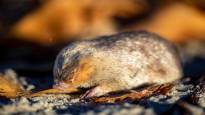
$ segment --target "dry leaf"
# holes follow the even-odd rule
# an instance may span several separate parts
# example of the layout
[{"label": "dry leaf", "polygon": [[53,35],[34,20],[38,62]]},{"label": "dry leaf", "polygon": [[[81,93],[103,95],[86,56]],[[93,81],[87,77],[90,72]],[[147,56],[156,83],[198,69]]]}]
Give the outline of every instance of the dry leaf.
[{"label": "dry leaf", "polygon": [[92,100],[93,102],[98,103],[103,103],[107,102],[112,103],[119,101],[123,101],[127,99],[127,98],[136,99],[136,100],[145,98],[150,96],[163,94],[164,95],[165,95],[172,89],[174,85],[172,84],[161,84],[163,85],[159,85],[148,88],[141,91],[128,94],[123,95],[118,97],[103,97]]},{"label": "dry leaf", "polygon": [[23,96],[28,98],[41,95],[41,94],[54,93],[74,93],[81,92],[81,90],[74,88],[70,88],[65,90],[51,89],[45,90],[39,92],[26,94],[24,95]]},{"label": "dry leaf", "polygon": [[0,98],[15,98],[20,96],[26,92],[21,88],[21,87],[16,84],[13,83],[9,80],[2,76],[0,76]]}]

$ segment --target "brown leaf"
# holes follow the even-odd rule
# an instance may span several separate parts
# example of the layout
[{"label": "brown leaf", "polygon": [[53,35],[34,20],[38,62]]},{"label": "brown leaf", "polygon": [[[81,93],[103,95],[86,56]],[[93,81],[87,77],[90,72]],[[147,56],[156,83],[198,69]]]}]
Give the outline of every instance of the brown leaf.
[{"label": "brown leaf", "polygon": [[28,98],[36,96],[43,94],[52,93],[74,93],[81,92],[81,90],[74,88],[70,88],[65,90],[51,89],[45,90],[39,92],[26,94],[24,95],[23,96]]},{"label": "brown leaf", "polygon": [[21,88],[21,87],[16,84],[12,83],[13,82],[9,80],[2,76],[0,76],[0,98],[16,98],[20,96],[26,92]]},{"label": "brown leaf", "polygon": [[172,84],[161,84],[163,85],[159,85],[148,88],[141,91],[128,94],[123,95],[118,97],[103,97],[91,100],[96,103],[103,103],[107,102],[112,103],[120,101],[123,101],[127,99],[128,98],[135,99],[137,100],[145,98],[150,96],[163,94],[164,95],[165,95],[172,89],[174,85]]}]

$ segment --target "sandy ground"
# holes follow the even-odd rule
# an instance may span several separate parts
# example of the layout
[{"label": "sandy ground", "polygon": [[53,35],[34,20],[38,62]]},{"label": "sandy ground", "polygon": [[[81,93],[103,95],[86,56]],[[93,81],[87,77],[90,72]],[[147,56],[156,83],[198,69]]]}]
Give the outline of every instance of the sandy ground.
[{"label": "sandy ground", "polygon": [[[130,100],[122,102],[116,103],[98,104],[79,100],[79,94],[68,95],[64,94],[45,94],[40,96],[29,98],[23,98],[23,97],[15,99],[0,100],[0,114],[24,114],[33,115],[37,114],[42,115],[47,114],[51,115],[60,114],[66,114],[85,115],[83,114],[90,115],[96,115],[94,114],[103,115],[111,114],[116,115],[144,115],[167,114],[171,114],[176,115],[181,114],[185,114],[187,113],[195,115],[205,115],[205,95],[203,92],[200,97],[197,105],[189,104],[187,99],[195,90],[197,87],[189,83],[190,79],[188,78],[183,79],[183,80],[175,82],[175,86],[167,96],[161,95],[153,97],[147,99],[137,100]],[[14,82],[19,84],[27,90],[29,91],[35,88],[34,84],[41,81],[33,80],[33,84],[26,81],[32,81],[32,78],[28,78],[19,76],[17,80],[17,74],[12,70],[7,70],[5,73],[5,77],[13,80]],[[49,77],[48,77],[44,79],[49,79]]]}]

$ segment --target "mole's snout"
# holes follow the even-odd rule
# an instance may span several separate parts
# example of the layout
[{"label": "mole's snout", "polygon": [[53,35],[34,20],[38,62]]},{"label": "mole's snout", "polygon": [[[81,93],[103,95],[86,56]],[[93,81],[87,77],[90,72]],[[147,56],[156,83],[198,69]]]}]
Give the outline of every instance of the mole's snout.
[{"label": "mole's snout", "polygon": [[63,90],[68,88],[67,84],[62,82],[58,83],[55,83],[53,86],[54,89],[58,89]]}]

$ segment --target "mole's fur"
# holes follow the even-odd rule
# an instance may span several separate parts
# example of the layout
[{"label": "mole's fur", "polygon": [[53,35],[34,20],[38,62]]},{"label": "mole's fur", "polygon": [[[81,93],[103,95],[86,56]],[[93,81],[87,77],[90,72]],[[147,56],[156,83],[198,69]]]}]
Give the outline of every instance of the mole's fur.
[{"label": "mole's fur", "polygon": [[99,96],[111,92],[135,88],[136,87],[145,84],[159,83],[163,83],[172,82],[182,77],[182,70],[179,58],[176,52],[175,48],[170,42],[159,36],[155,34],[144,31],[140,31],[136,32],[127,32],[109,36],[100,37],[95,39],[89,40],[78,41],[72,43],[66,47],[59,53],[55,62],[54,69],[54,88],[62,89],[71,88],[88,88],[95,87],[88,92],[89,96]]}]

